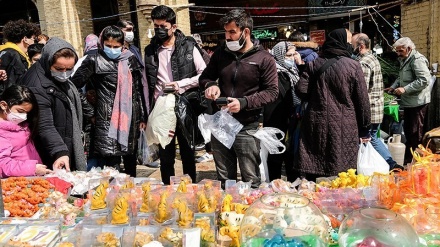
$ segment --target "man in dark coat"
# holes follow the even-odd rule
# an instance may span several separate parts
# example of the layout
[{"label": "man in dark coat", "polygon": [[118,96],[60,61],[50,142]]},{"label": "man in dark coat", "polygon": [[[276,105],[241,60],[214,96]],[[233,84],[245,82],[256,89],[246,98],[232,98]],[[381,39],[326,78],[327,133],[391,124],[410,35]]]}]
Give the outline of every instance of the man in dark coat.
[{"label": "man in dark coat", "polygon": [[[321,56],[307,65],[296,87],[296,91],[300,98],[309,102],[308,107],[303,119],[300,136],[299,154],[295,164],[295,168],[309,180],[314,180],[318,177],[325,176],[333,176],[350,168],[356,168],[357,162],[357,155],[360,137],[369,138],[369,131],[371,115],[367,89],[362,69],[358,62],[350,58],[352,54],[351,33],[347,30],[341,28],[330,32],[324,46]],[[316,74],[329,59],[335,62],[319,75]]]},{"label": "man in dark coat", "polygon": [[[145,67],[149,90],[149,99],[150,105],[154,105],[154,103],[164,92],[165,87],[170,87],[180,96],[197,88],[199,77],[206,65],[194,39],[191,37],[187,37],[177,28],[176,21],[176,14],[172,9],[163,5],[154,8],[151,13],[151,17],[154,23],[155,35],[151,42],[145,49]],[[192,128],[181,123],[177,125],[174,137],[169,144],[164,147],[160,146],[159,152],[160,160],[160,166],[162,181],[166,184],[170,184],[170,177],[175,175],[174,167],[176,150],[175,139],[178,140],[183,167],[183,172],[191,177],[193,182],[196,182],[196,170],[194,152],[191,147],[190,142],[185,136],[185,129]]]},{"label": "man in dark coat", "polygon": [[[253,28],[253,21],[249,14],[242,9],[234,9],[225,14],[220,21],[225,31],[226,43],[214,52],[208,65],[200,77],[200,87],[205,90],[205,98],[216,100],[221,97],[226,97],[228,102],[226,106],[233,117],[244,126],[236,135],[232,147],[228,148],[213,136],[211,138],[212,148],[216,165],[217,175],[223,186],[228,179],[237,180],[237,160],[243,182],[252,182],[252,187],[258,187],[261,182],[260,172],[258,166],[261,162],[260,153],[260,143],[250,132],[257,130],[259,125],[258,121],[263,107],[277,99],[279,91],[278,86],[278,77],[276,63],[272,56],[259,45],[255,46],[251,40],[251,35]],[[215,107],[213,111],[218,111],[221,107]]]},{"label": "man in dark coat", "polygon": [[10,21],[6,23],[3,29],[4,38],[8,41],[4,45],[0,45],[0,69],[4,69],[7,74],[7,79],[3,81],[0,81],[0,95],[8,86],[18,83],[21,78],[26,72],[32,63],[27,54],[27,50],[30,45],[35,43],[36,36],[40,34],[40,30],[35,24],[27,22],[21,19],[16,21]]},{"label": "man in dark coat", "polygon": [[20,83],[25,86],[29,87],[36,97],[40,111],[40,115],[38,133],[35,143],[44,164],[51,168],[59,168],[64,167],[68,170],[86,170],[86,163],[83,145],[81,136],[82,122],[82,111],[81,100],[75,86],[68,79],[77,60],[77,55],[72,45],[61,39],[54,37],[49,40],[43,48],[40,60],[25,74]]}]

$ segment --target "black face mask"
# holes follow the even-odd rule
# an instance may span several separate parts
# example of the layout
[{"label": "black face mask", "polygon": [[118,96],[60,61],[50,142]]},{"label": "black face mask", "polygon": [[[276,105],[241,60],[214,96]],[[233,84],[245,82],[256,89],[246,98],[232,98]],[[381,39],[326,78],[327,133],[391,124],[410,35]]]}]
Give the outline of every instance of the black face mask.
[{"label": "black face mask", "polygon": [[346,50],[350,53],[348,54],[353,54],[353,46],[349,43],[347,43],[347,47]]},{"label": "black face mask", "polygon": [[163,28],[154,28],[155,33],[155,37],[161,42],[163,43],[165,41],[169,39],[170,35],[168,35],[168,33],[169,29]]},{"label": "black face mask", "polygon": [[354,49],[352,54],[356,56],[359,56],[360,52],[360,50],[359,46]]}]

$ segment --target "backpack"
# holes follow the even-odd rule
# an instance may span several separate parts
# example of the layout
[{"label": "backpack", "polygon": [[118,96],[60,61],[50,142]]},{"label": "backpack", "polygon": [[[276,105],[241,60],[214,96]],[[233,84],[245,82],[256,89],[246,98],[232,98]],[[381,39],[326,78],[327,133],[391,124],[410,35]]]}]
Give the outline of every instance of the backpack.
[{"label": "backpack", "polygon": [[422,143],[425,148],[429,148],[432,152],[433,153],[440,154],[440,127],[437,127],[426,133],[425,134],[422,140]]}]

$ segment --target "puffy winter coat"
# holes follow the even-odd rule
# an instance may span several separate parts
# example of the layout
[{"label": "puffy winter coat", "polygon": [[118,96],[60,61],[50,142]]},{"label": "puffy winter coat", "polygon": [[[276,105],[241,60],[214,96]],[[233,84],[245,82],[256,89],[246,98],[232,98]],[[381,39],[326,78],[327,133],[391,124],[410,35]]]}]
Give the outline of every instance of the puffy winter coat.
[{"label": "puffy winter coat", "polygon": [[3,178],[13,176],[31,176],[35,175],[36,168],[36,164],[41,164],[42,162],[30,137],[30,131],[27,124],[18,125],[9,121],[0,121],[0,176]]},{"label": "puffy winter coat", "polygon": [[93,142],[94,152],[102,156],[116,156],[132,154],[136,151],[137,145],[137,140],[139,136],[139,124],[146,117],[144,113],[144,106],[142,78],[142,71],[141,66],[134,55],[129,58],[129,68],[132,74],[133,87],[132,88],[133,102],[132,117],[130,129],[128,148],[126,152],[121,151],[121,148],[115,139],[108,137],[110,123],[117,86],[118,68],[118,62],[108,59],[104,53],[100,50],[98,54],[90,55],[84,60],[71,79],[78,88],[82,88],[86,83],[90,82],[93,88],[96,92],[96,103],[94,112],[95,120],[95,127],[94,132],[91,137]]}]

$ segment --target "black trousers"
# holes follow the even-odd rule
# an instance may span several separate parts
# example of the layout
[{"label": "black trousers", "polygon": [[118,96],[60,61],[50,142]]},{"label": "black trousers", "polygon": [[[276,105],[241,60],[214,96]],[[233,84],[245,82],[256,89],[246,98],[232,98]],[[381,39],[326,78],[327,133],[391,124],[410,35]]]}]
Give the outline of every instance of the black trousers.
[{"label": "black trousers", "polygon": [[194,183],[197,183],[196,177],[196,173],[195,158],[194,151],[189,144],[178,127],[176,129],[175,135],[169,144],[164,148],[159,145],[160,167],[162,182],[167,185],[170,184],[170,176],[175,176],[175,171],[174,167],[176,154],[176,148],[175,139],[177,138],[179,145],[183,168],[183,173],[189,175]]},{"label": "black trousers", "polygon": [[410,163],[412,159],[412,155],[410,151],[411,147],[414,152],[418,145],[422,143],[424,132],[424,122],[428,107],[428,103],[420,106],[408,108],[408,107],[404,108],[404,126],[403,126],[406,139],[405,163]]},{"label": "black trousers", "polygon": [[111,156],[100,158],[103,163],[104,166],[114,167],[115,168],[119,171],[121,171],[120,165],[121,163],[121,157],[123,158],[125,173],[131,176],[132,177],[136,177],[136,173],[137,159],[135,154],[130,154],[132,155],[116,156]]}]

